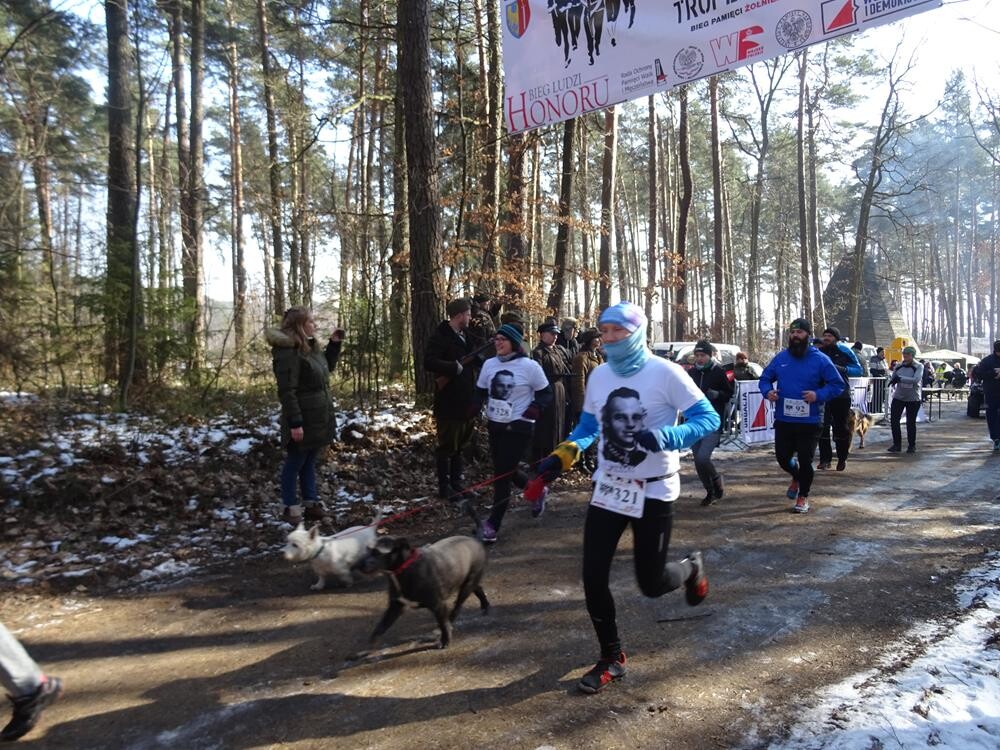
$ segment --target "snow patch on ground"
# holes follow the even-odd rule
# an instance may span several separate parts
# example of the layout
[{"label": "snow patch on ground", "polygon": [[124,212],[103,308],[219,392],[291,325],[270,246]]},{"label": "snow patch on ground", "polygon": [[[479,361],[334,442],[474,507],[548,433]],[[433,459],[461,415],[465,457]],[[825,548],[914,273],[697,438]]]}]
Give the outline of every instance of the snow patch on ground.
[{"label": "snow patch on ground", "polygon": [[[830,686],[820,692],[818,704],[806,711],[785,741],[768,743],[769,750],[870,750],[874,748],[902,748],[933,747],[954,750],[996,750],[1000,743],[1000,555],[994,554],[985,564],[969,572],[955,589],[961,611],[956,620],[915,626],[901,640],[889,645],[877,668]],[[748,747],[759,746],[759,738],[750,737]]]}]

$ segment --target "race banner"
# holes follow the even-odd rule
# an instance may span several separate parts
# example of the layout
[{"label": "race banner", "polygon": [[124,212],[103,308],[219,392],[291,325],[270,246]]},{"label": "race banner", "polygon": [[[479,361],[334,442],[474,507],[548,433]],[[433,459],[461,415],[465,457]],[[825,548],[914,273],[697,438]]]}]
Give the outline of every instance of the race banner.
[{"label": "race banner", "polygon": [[[763,398],[757,381],[737,381],[738,391],[737,397],[740,416],[740,437],[743,442],[750,444],[774,441],[774,404]],[[863,376],[862,378],[849,378],[852,394],[852,406],[861,410],[864,415],[868,413],[867,399],[869,379]]]},{"label": "race banner", "polygon": [[852,392],[852,406],[860,410],[862,414],[868,415],[869,411],[868,406],[869,378],[865,377],[848,378]]},{"label": "race banner", "polygon": [[503,54],[505,78],[505,123],[512,134],[557,122],[795,50],[941,6],[943,0],[659,0],[511,0],[503,4]]},{"label": "race banner", "polygon": [[742,441],[748,444],[760,443],[774,441],[774,404],[763,397],[757,381],[737,381],[738,391],[738,407],[740,411],[740,437]]}]

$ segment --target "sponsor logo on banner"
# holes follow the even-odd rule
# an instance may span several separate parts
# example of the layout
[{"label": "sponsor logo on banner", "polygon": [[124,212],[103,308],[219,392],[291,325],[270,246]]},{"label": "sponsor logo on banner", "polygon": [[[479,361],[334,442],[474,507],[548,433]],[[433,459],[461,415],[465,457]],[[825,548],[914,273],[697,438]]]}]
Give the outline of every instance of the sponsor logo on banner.
[{"label": "sponsor logo on banner", "polygon": [[667,78],[662,66],[660,58],[655,58],[655,67],[656,83],[661,84],[665,82]]},{"label": "sponsor logo on banner", "polygon": [[821,4],[821,11],[824,33],[831,33],[857,26],[857,7],[854,0],[828,0]]},{"label": "sponsor logo on banner", "polygon": [[685,47],[677,52],[673,60],[673,69],[676,75],[682,80],[688,80],[697,77],[704,65],[705,56],[700,48],[694,45]]},{"label": "sponsor logo on banner", "polygon": [[740,381],[738,385],[738,394],[741,424],[740,429],[741,437],[745,442],[753,444],[767,441],[773,439],[774,431],[774,404],[763,397],[756,382],[750,381]]},{"label": "sponsor logo on banner", "polygon": [[793,10],[784,14],[779,20],[775,29],[775,35],[778,43],[787,49],[793,49],[804,45],[810,37],[812,30],[812,19],[807,12],[800,10]]},{"label": "sponsor logo on banner", "polygon": [[508,29],[514,37],[520,39],[527,29],[530,19],[530,7],[529,0],[515,0],[511,2],[506,5],[506,17]]},{"label": "sponsor logo on banner", "polygon": [[752,38],[765,32],[762,26],[754,25],[712,40],[710,45],[718,67],[726,66],[762,55],[764,51],[762,44]]}]

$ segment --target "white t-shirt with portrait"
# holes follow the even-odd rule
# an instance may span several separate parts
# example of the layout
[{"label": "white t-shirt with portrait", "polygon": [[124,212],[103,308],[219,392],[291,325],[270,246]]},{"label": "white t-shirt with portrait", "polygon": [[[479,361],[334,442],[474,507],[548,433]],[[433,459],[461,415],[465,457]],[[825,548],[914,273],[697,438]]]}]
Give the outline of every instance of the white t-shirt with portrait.
[{"label": "white t-shirt with portrait", "polygon": [[535,392],[546,388],[549,384],[543,370],[539,364],[527,356],[519,356],[507,361],[502,361],[496,356],[485,361],[478,378],[477,387],[487,390],[486,415],[491,422],[508,423],[522,419],[522,415],[535,398]]},{"label": "white t-shirt with portrait", "polygon": [[637,443],[635,437],[640,432],[675,425],[679,413],[693,406],[704,398],[704,394],[679,365],[659,357],[651,356],[639,372],[629,377],[618,376],[607,363],[599,366],[590,374],[585,393],[585,410],[595,415],[600,427],[597,477],[601,471],[618,476],[652,481],[646,483],[646,497],[673,501],[679,495],[680,481],[677,475],[680,465],[679,451],[649,452]]}]

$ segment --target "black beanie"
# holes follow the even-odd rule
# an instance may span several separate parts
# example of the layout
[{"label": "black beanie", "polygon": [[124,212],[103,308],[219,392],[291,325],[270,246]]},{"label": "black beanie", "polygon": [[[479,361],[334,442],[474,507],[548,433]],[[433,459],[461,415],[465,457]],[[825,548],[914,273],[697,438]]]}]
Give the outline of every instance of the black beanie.
[{"label": "black beanie", "polygon": [[715,353],[715,347],[711,343],[706,340],[699,340],[696,344],[693,350],[694,353],[704,353],[713,356]]},{"label": "black beanie", "polygon": [[839,330],[836,328],[831,326],[824,329],[823,333],[829,333],[834,336],[837,341],[841,341],[841,336]]},{"label": "black beanie", "polygon": [[790,322],[789,329],[800,329],[805,331],[810,334],[812,334],[812,327],[808,320],[804,318],[798,318]]}]

